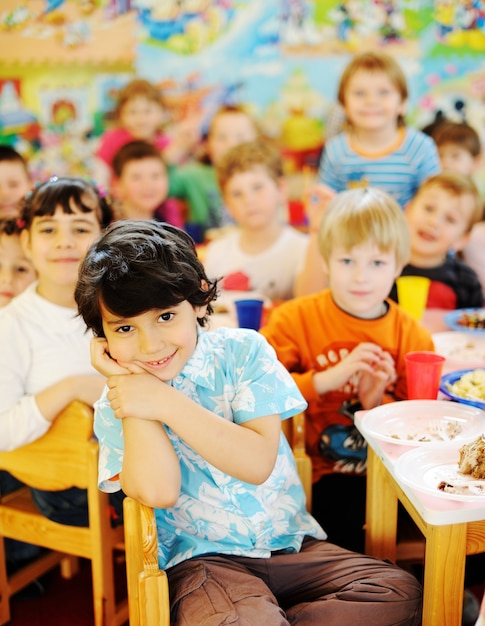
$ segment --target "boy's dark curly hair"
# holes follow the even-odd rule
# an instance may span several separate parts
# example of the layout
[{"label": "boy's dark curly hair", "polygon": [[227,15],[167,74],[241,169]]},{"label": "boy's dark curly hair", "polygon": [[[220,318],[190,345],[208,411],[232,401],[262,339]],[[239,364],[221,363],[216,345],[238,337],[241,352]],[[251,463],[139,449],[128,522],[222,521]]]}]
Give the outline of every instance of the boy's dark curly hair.
[{"label": "boy's dark curly hair", "polygon": [[[167,309],[187,300],[193,307],[207,305],[207,314],[211,314],[213,310],[210,303],[217,298],[217,281],[208,280],[202,263],[198,258],[193,240],[186,232],[172,225],[151,220],[121,220],[112,225],[90,248],[80,269],[79,279],[75,292],[75,297],[79,312],[88,327],[98,336],[104,336],[102,323],[101,304],[112,313],[123,318],[132,317],[153,309]],[[207,320],[207,316],[198,319],[199,325],[204,326]]]}]

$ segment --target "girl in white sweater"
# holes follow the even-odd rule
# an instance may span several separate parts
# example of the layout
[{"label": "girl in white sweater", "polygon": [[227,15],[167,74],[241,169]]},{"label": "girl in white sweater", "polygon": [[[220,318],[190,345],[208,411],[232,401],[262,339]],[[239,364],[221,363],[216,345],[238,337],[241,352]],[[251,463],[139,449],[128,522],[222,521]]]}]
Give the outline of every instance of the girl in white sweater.
[{"label": "girl in white sweater", "polygon": [[[89,247],[112,220],[111,208],[93,184],[77,178],[53,178],[37,187],[25,202],[19,223],[22,230],[20,234],[23,249],[37,272],[38,279],[0,311],[0,445],[2,451],[13,450],[37,439],[46,433],[61,410],[76,398],[92,406],[101,393],[105,379],[91,366],[89,345],[91,336],[77,313],[74,296],[79,267]],[[86,493],[82,490],[73,488],[62,492],[32,491],[39,509],[49,518],[62,523],[81,526],[88,525]],[[15,483],[4,471],[0,477],[0,487],[4,493],[12,489]]]}]

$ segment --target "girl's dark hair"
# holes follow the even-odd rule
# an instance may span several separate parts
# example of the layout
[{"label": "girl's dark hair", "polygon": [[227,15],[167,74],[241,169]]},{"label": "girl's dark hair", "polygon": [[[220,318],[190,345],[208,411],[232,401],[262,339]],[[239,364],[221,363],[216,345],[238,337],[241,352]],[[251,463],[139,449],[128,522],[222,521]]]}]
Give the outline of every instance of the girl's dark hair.
[{"label": "girl's dark hair", "polygon": [[[152,309],[168,309],[186,300],[193,306],[207,305],[207,314],[211,314],[213,310],[210,303],[217,298],[217,280],[208,280],[201,262],[198,258],[193,240],[186,232],[172,225],[151,220],[122,220],[113,224],[90,248],[81,266],[75,297],[79,312],[88,327],[98,336],[104,336],[102,324],[101,304],[113,314],[123,318],[136,316]],[[203,327],[207,321],[206,317],[197,319]]]},{"label": "girl's dark hair", "polygon": [[37,186],[24,202],[20,218],[23,228],[30,229],[34,218],[47,215],[52,216],[56,211],[57,207],[61,206],[64,213],[73,215],[72,202],[79,211],[86,213],[94,211],[102,228],[106,228],[113,221],[113,212],[110,204],[93,183],[77,177],[65,177],[59,178],[54,176],[47,181]]}]

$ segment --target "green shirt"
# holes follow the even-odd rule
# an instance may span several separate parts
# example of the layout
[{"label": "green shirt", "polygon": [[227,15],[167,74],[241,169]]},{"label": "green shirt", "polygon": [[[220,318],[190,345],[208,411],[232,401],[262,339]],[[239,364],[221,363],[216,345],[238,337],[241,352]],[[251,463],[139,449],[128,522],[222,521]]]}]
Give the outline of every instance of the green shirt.
[{"label": "green shirt", "polygon": [[188,205],[188,213],[187,222],[191,224],[199,224],[204,230],[222,226],[223,206],[221,194],[215,173],[215,168],[211,165],[199,163],[191,163],[180,167],[169,167],[169,191],[167,195],[186,201]]}]

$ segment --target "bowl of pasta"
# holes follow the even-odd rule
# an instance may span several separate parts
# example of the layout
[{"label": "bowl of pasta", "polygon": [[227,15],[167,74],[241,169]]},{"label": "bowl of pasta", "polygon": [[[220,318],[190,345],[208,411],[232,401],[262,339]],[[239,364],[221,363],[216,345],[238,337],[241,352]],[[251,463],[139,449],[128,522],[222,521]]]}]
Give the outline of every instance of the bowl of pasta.
[{"label": "bowl of pasta", "polygon": [[477,407],[481,409],[485,409],[485,368],[474,368],[470,369],[466,369],[450,372],[442,377],[440,385],[440,390],[444,395],[457,402]]}]

